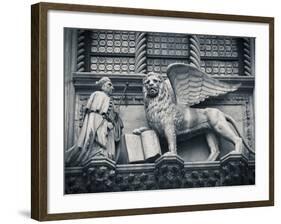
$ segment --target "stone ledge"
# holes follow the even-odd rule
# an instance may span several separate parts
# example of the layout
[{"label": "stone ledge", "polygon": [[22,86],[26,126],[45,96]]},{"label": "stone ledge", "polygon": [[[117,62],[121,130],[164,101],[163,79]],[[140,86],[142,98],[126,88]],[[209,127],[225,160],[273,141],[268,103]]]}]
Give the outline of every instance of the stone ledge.
[{"label": "stone ledge", "polygon": [[221,161],[203,162],[185,162],[177,155],[164,155],[158,159],[155,163],[141,164],[134,164],[116,165],[114,161],[104,158],[98,158],[90,161],[83,167],[69,167],[65,168],[65,190],[66,194],[80,193],[101,192],[135,191],[142,190],[188,188],[223,186],[246,185],[255,184],[255,161],[249,160],[244,156],[239,154],[231,153],[223,157]]}]

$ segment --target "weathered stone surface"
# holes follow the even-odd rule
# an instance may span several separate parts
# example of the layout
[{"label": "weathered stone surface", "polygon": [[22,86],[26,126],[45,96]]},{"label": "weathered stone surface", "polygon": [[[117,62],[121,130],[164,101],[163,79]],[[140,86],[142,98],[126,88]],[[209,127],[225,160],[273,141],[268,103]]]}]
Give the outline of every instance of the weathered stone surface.
[{"label": "weathered stone surface", "polygon": [[185,171],[183,183],[183,187],[191,188],[194,187],[203,187],[220,186],[221,184],[221,180],[220,163],[218,162],[209,162],[207,163],[200,162],[196,163],[187,163],[185,166]]},{"label": "weathered stone surface", "polygon": [[[143,105],[142,88],[142,79],[143,73],[152,72],[159,73],[165,77],[167,72],[167,65],[178,62],[193,65],[218,80],[230,83],[241,83],[242,85],[237,92],[238,97],[242,96],[244,100],[236,100],[236,96],[231,97],[225,96],[218,100],[215,98],[203,103],[205,107],[216,107],[226,113],[234,117],[237,122],[239,129],[247,139],[247,143],[254,149],[254,126],[253,97],[254,80],[255,72],[253,68],[255,63],[254,46],[254,38],[235,37],[168,33],[142,32],[123,31],[117,30],[100,30],[96,29],[90,30],[76,29],[71,29],[70,32],[77,36],[77,41],[72,41],[74,50],[76,47],[77,54],[73,53],[73,58],[69,58],[70,62],[75,64],[73,69],[74,73],[69,72],[67,80],[72,80],[72,88],[76,89],[67,97],[76,101],[72,102],[73,108],[67,108],[67,111],[73,111],[76,115],[71,114],[70,119],[65,128],[67,136],[66,142],[67,148],[73,144],[80,129],[82,117],[84,101],[93,90],[95,81],[99,78],[106,75],[111,78],[115,87],[114,96],[116,103],[120,101],[120,95],[123,90],[126,80],[130,83],[128,94],[122,103],[124,109],[121,116],[125,125],[124,133],[131,133],[133,129],[145,125],[144,113],[140,110],[139,105]],[[238,120],[235,116],[237,113],[241,116]],[[223,100],[227,97],[231,99]],[[74,124],[74,128],[70,127]],[[223,145],[227,144],[223,141]]]},{"label": "weathered stone surface", "polygon": [[86,164],[83,168],[84,174],[86,177],[86,187],[89,193],[90,192],[104,192],[113,191],[115,184],[115,162],[105,157],[95,157]]},{"label": "weathered stone surface", "polygon": [[248,164],[249,170],[249,184],[254,185],[255,183],[255,160],[251,160],[251,162],[250,160]]},{"label": "weathered stone surface", "polygon": [[81,167],[75,167],[73,168],[66,168],[65,173],[65,194],[88,193],[88,189],[86,188],[86,184],[85,184],[87,180],[86,175],[85,176]]},{"label": "weathered stone surface", "polygon": [[117,165],[110,159],[102,158],[90,161],[85,167],[70,168],[66,168],[65,173],[65,193],[68,194],[92,192],[129,191],[165,189],[186,188],[243,185],[251,185],[255,184],[255,168],[253,160],[249,161],[245,156],[237,154],[228,154],[222,158],[222,161],[196,162],[197,163],[185,162],[177,155],[165,155],[159,158],[155,163],[141,164],[131,164]]},{"label": "weathered stone surface", "polygon": [[127,173],[117,174],[116,181],[115,191],[131,191],[144,190],[148,190],[157,189],[157,187],[154,174],[151,172],[134,172],[130,173]]},{"label": "weathered stone surface", "polygon": [[[84,108],[87,100],[91,92],[96,90],[95,82],[102,77],[107,76],[111,78],[115,88],[112,98],[115,104],[119,104],[126,82],[129,82],[128,93],[121,102],[120,115],[124,122],[124,133],[131,133],[136,128],[147,125],[143,105],[145,100],[142,94],[142,87],[143,73],[152,72],[160,73],[165,79],[168,65],[177,62],[194,65],[217,80],[229,83],[242,83],[241,87],[234,93],[208,99],[193,108],[216,108],[233,117],[237,123],[238,128],[251,148],[255,148],[254,104],[253,91],[255,84],[255,71],[254,38],[227,37],[185,34],[134,32],[105,30],[80,30],[70,29],[70,33],[73,37],[77,36],[77,41],[73,40],[68,44],[72,50],[66,49],[69,55],[66,59],[67,68],[65,72],[65,90],[66,94],[65,105],[66,110],[65,131],[65,145],[66,149],[74,144],[82,125]],[[125,164],[118,161],[116,165],[110,162],[92,161],[91,165],[83,167],[65,167],[65,194],[91,192],[126,191],[171,188],[184,188],[205,187],[247,184],[255,184],[255,159],[252,154],[247,158],[227,154],[235,148],[232,144],[222,138],[218,138],[220,154],[216,161],[198,162],[205,160],[209,152],[208,144],[200,139],[193,139],[195,148],[183,145],[184,151],[186,147],[190,152],[181,155],[185,162],[183,166],[177,162],[173,163],[168,160],[162,159],[162,163],[154,164]],[[198,142],[202,143],[202,154],[198,153]],[[162,153],[168,152],[168,148],[162,148]],[[162,180],[175,180],[166,183]]]},{"label": "weathered stone surface", "polygon": [[248,164],[248,160],[243,154],[229,153],[229,154],[222,158],[221,164],[222,176],[222,184],[226,186],[242,185],[246,185],[249,184],[249,177],[252,176],[251,172],[249,171]]},{"label": "weathered stone surface", "polygon": [[[187,141],[192,138],[199,135],[204,135],[210,151],[207,161],[215,161],[220,153],[220,150],[217,138],[221,137],[227,140],[234,145],[233,151],[240,154],[243,153],[244,146],[249,151],[254,152],[245,142],[245,137],[241,134],[236,121],[229,115],[216,108],[206,108],[200,109],[192,107],[201,103],[210,97],[214,98],[238,90],[240,84],[221,82],[208,75],[194,65],[200,62],[193,61],[196,63],[190,65],[179,63],[170,64],[167,69],[167,75],[168,79],[164,80],[162,76],[157,73],[148,73],[143,80],[144,86],[143,92],[144,96],[144,104],[148,126],[148,128],[153,129],[160,137],[165,138],[168,144],[168,151],[175,154],[177,153],[178,145],[178,141]],[[138,132],[145,128],[143,127],[136,130]],[[172,91],[168,90],[171,85]]]},{"label": "weathered stone surface", "polygon": [[184,175],[184,161],[177,155],[166,153],[156,161],[155,166],[155,177],[159,188],[162,189],[178,188],[182,186],[183,179]]}]

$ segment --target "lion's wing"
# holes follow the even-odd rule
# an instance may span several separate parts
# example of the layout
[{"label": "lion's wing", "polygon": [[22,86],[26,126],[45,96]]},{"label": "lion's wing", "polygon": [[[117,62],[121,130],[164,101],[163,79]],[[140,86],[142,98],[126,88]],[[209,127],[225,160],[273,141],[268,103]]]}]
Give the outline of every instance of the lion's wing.
[{"label": "lion's wing", "polygon": [[175,93],[170,81],[168,80],[170,79],[166,79],[165,81],[167,88],[168,92],[169,90],[169,95],[171,96],[172,102],[176,104],[177,103]]},{"label": "lion's wing", "polygon": [[167,75],[169,79],[175,94],[177,104],[186,104],[190,106],[197,104],[212,96],[217,96],[225,94],[229,92],[233,92],[239,88],[240,84],[228,84],[215,79],[205,73],[194,67],[186,64],[175,63],[168,66]]}]

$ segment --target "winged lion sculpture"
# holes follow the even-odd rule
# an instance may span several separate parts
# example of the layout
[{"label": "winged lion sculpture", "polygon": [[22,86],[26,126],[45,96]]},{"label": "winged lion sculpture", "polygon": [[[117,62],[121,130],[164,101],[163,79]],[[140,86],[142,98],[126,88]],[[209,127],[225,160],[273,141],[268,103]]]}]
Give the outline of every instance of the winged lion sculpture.
[{"label": "winged lion sculpture", "polygon": [[147,120],[149,127],[143,127],[135,130],[134,133],[139,133],[149,128],[155,130],[159,136],[166,138],[168,144],[169,154],[177,154],[177,137],[183,136],[184,140],[196,135],[205,133],[207,142],[210,149],[210,154],[207,160],[210,161],[216,160],[219,154],[219,150],[216,135],[220,135],[227,140],[233,143],[235,147],[235,153],[243,153],[243,144],[251,152],[253,152],[244,140],[237,127],[235,120],[230,116],[215,108],[208,108],[202,109],[191,107],[204,101],[208,98],[223,95],[227,93],[235,91],[239,88],[240,84],[228,84],[213,78],[195,67],[185,64],[175,63],[168,66],[167,71],[168,80],[164,80],[160,74],[152,73],[147,74],[143,80],[143,85],[144,103]]}]

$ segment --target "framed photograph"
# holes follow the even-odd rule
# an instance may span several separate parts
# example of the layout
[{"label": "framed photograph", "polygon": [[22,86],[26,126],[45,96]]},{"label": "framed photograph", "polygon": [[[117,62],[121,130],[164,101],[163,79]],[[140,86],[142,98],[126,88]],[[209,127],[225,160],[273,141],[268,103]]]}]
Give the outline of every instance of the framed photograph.
[{"label": "framed photograph", "polygon": [[146,214],[266,206],[274,206],[274,18],[174,11],[47,3],[39,3],[32,6],[32,144],[32,200],[31,217],[39,221],[52,220]]}]

